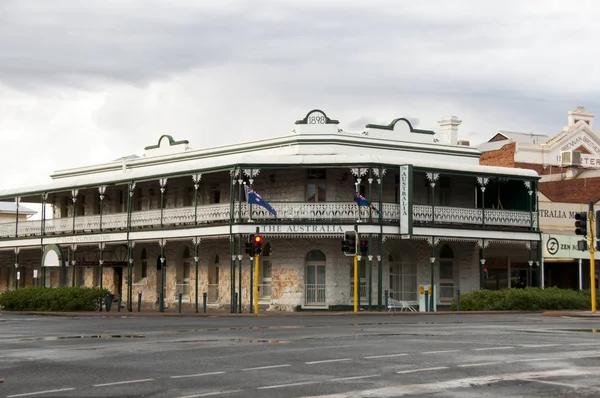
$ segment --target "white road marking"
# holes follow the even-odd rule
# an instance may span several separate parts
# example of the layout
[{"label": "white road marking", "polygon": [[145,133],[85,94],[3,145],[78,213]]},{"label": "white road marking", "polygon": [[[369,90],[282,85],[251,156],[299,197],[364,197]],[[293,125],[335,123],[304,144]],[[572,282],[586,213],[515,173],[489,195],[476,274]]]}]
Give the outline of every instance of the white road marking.
[{"label": "white road marking", "polygon": [[596,345],[600,344],[600,343],[571,343],[568,345],[575,346],[585,346]]},{"label": "white road marking", "polygon": [[244,391],[242,390],[228,390],[230,391],[225,391],[211,392],[193,395],[184,396],[179,398],[195,398],[200,397],[211,396],[229,394],[238,393]]},{"label": "white road marking", "polygon": [[584,388],[586,387],[582,386],[570,384],[558,382],[549,381],[545,380],[540,380],[532,378],[529,378],[525,379],[521,379],[527,381],[540,383],[545,384],[555,385],[563,387],[569,387],[567,388],[577,389]]},{"label": "white road marking", "polygon": [[366,390],[348,391],[341,394],[331,394],[307,397],[302,398],[344,398],[349,396],[390,397],[396,397],[408,395],[422,394],[432,394],[438,392],[461,388],[470,389],[474,386],[488,385],[494,383],[515,380],[526,380],[554,377],[566,377],[588,375],[597,375],[600,371],[600,367],[592,367],[588,368],[580,367],[579,368],[561,369],[546,371],[538,371],[476,377],[437,382],[431,381],[424,384],[398,385]]},{"label": "white road marking", "polygon": [[268,386],[257,387],[257,389],[271,389],[280,388],[291,387],[296,386],[313,384],[320,383],[327,380],[320,380],[318,381],[311,381],[294,383],[278,385],[274,385]]},{"label": "white road marking", "polygon": [[561,344],[522,344],[521,347],[533,348],[552,347],[558,346]]},{"label": "white road marking", "polygon": [[444,369],[448,369],[448,367],[432,367],[430,368],[426,368],[416,369],[401,371],[395,372],[398,374],[403,374],[419,372],[427,371],[440,370]]},{"label": "white road marking", "polygon": [[12,398],[28,396],[37,395],[47,394],[59,392],[70,391],[75,390],[75,388],[62,388],[64,389],[48,390],[35,392],[19,394],[11,395],[7,396],[7,398]]},{"label": "white road marking", "polygon": [[377,375],[373,375],[357,376],[351,377],[337,378],[328,380],[326,380],[330,382],[339,381],[343,381],[360,379],[371,378],[381,376],[380,374],[375,374]]},{"label": "white road marking", "polygon": [[219,372],[215,372],[205,373],[195,374],[183,375],[171,376],[169,377],[175,379],[182,378],[199,377],[206,376],[222,374],[226,373],[222,371]]},{"label": "white road marking", "polygon": [[561,358],[555,357],[551,357],[553,358],[538,358],[526,359],[516,360],[506,361],[505,363],[525,362],[532,362],[543,361],[558,360],[571,359],[568,357]]},{"label": "white road marking", "polygon": [[257,370],[270,369],[286,367],[293,366],[290,364],[282,364],[280,365],[274,365],[258,367],[250,368],[246,368],[240,370],[242,371],[250,371]]},{"label": "white road marking", "polygon": [[422,352],[421,354],[427,355],[428,354],[436,354],[447,353],[460,352],[460,350],[444,350],[440,351],[434,351]]},{"label": "white road marking", "polygon": [[93,385],[93,387],[100,387],[116,385],[129,384],[145,382],[153,381],[155,379],[142,379],[138,380],[132,380],[116,382],[108,383]]},{"label": "white road marking", "polygon": [[316,361],[306,362],[304,363],[308,365],[317,364],[327,363],[338,362],[347,361],[351,361],[351,358],[344,358],[342,359],[336,359],[326,360]]},{"label": "white road marking", "polygon": [[405,356],[409,354],[405,353],[400,353],[398,354],[390,354],[386,355],[370,356],[364,357],[364,359],[372,359],[387,358]]},{"label": "white road marking", "polygon": [[506,362],[500,362],[496,361],[498,362],[489,362],[477,363],[465,364],[457,365],[457,367],[472,367],[479,366],[492,365],[497,364],[504,363]]},{"label": "white road marking", "polygon": [[480,351],[495,350],[512,349],[516,348],[512,346],[505,346],[503,347],[489,347],[483,348],[473,349],[473,351]]}]

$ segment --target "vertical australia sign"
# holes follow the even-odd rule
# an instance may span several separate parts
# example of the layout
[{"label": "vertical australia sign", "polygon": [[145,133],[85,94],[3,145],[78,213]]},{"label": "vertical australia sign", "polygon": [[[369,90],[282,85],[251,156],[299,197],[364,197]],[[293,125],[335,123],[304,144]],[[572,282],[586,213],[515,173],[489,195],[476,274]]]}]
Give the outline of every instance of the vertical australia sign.
[{"label": "vertical australia sign", "polygon": [[402,165],[400,168],[399,179],[400,177],[399,186],[400,216],[400,235],[408,235],[411,233],[412,219],[412,212],[410,211],[411,189],[411,183],[410,179],[411,175],[411,170],[410,165]]}]

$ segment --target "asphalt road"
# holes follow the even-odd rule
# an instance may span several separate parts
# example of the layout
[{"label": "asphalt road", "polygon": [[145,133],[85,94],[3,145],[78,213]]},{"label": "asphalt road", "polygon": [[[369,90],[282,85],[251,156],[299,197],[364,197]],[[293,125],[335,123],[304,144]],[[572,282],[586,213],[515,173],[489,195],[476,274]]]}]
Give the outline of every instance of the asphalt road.
[{"label": "asphalt road", "polygon": [[22,397],[298,397],[313,396],[342,397],[394,397],[406,395],[444,397],[529,397],[600,396],[600,331],[600,320],[563,317],[544,317],[538,314],[448,315],[362,315],[177,318],[169,317],[57,317],[14,315],[3,313],[0,317],[0,387],[0,396],[11,398]]}]

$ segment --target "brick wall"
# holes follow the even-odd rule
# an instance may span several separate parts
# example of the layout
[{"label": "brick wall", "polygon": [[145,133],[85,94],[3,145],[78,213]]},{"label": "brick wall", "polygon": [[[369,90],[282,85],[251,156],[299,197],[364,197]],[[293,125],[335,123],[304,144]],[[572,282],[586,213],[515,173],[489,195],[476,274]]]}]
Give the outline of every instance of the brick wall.
[{"label": "brick wall", "polygon": [[485,152],[480,158],[480,164],[485,165],[514,168],[515,166],[514,157],[515,153],[516,143],[510,143],[497,150]]},{"label": "brick wall", "polygon": [[600,178],[576,178],[574,179],[567,179],[558,181],[542,182],[539,185],[539,190],[551,200],[555,202],[580,203],[586,203],[591,201],[595,201],[598,199],[600,190]]}]

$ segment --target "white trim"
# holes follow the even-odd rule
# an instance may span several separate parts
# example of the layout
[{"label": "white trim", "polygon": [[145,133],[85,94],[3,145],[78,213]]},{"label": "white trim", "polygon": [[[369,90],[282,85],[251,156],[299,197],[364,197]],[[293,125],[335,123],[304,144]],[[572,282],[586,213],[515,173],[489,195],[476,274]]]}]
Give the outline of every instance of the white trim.
[{"label": "white trim", "polygon": [[517,240],[522,241],[540,241],[541,238],[540,233],[530,232],[491,231],[487,230],[467,230],[434,228],[420,227],[413,227],[413,235],[420,235],[428,237],[435,236],[443,239],[445,237],[472,238],[495,240],[502,240],[513,241]]}]

